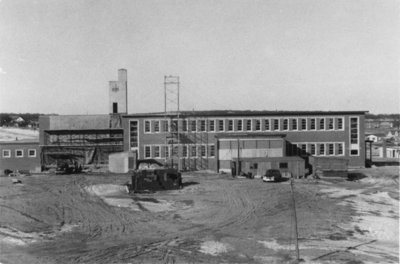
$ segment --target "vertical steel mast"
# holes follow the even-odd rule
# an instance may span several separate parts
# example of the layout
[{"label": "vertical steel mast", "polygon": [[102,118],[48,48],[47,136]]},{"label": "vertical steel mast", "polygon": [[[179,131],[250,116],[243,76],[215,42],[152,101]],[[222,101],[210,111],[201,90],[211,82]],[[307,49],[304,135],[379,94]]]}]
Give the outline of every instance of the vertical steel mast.
[{"label": "vertical steel mast", "polygon": [[[180,95],[179,97],[180,89],[180,81],[179,76],[174,76],[170,75],[168,76],[164,76],[164,123],[168,127],[165,130],[165,147],[171,151],[168,151],[170,157],[171,167],[175,166],[174,165],[174,157],[177,161],[178,169],[181,170],[180,153],[181,153],[180,134],[181,129],[180,128],[181,124],[180,119]],[[165,161],[168,162],[168,158],[165,154]],[[174,144],[177,144],[176,149]]]}]

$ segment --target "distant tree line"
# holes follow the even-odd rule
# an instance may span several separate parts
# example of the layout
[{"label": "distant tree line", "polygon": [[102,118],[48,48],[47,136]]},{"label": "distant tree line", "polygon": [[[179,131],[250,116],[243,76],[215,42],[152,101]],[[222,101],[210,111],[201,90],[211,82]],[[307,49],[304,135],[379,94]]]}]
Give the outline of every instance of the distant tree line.
[{"label": "distant tree line", "polygon": [[[39,116],[44,115],[45,114],[35,113],[0,113],[0,126],[14,126],[18,123],[18,127],[29,127],[27,126],[38,124]],[[18,121],[19,117],[23,119],[23,121]]]}]

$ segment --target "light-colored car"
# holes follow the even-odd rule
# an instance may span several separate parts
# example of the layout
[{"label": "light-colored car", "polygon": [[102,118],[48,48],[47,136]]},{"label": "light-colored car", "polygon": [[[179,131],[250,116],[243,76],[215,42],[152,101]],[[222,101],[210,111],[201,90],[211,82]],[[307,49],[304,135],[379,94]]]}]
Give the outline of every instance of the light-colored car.
[{"label": "light-colored car", "polygon": [[281,180],[282,178],[281,172],[279,170],[275,169],[271,169],[267,170],[265,175],[262,178],[263,181],[266,182],[276,182]]}]

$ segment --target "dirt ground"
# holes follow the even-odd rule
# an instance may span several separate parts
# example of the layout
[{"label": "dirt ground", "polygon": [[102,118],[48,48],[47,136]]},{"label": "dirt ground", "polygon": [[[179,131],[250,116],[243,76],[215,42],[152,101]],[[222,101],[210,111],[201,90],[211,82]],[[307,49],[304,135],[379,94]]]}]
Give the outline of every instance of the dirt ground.
[{"label": "dirt ground", "polygon": [[[183,179],[184,186],[181,190],[136,194],[128,194],[124,186],[130,179],[128,175],[83,174],[79,175],[37,175],[20,178],[23,184],[13,184],[11,179],[6,177],[0,178],[0,263],[212,263],[294,263],[296,257],[293,209],[290,181],[275,183],[264,183],[259,179],[240,179],[229,176],[205,173],[185,173]],[[307,263],[399,263],[399,167],[383,167],[351,172],[353,181],[336,178],[316,180],[299,179],[294,182],[294,191],[298,223],[300,256]]]}]

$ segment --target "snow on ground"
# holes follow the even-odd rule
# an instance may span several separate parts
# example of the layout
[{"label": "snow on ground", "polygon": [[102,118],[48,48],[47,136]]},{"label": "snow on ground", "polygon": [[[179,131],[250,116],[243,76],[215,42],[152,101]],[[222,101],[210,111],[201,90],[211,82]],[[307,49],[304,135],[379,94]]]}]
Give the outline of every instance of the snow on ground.
[{"label": "snow on ground", "polygon": [[205,254],[209,254],[215,256],[220,255],[218,254],[229,252],[227,251],[231,250],[231,246],[225,243],[223,243],[216,241],[206,241],[201,244],[201,248],[199,251]]},{"label": "snow on ground", "polygon": [[109,184],[99,184],[97,185],[93,185],[85,188],[90,193],[99,196],[104,202],[112,206],[123,207],[128,208],[134,211],[138,211],[145,210],[153,212],[157,212],[170,211],[176,209],[172,203],[165,200],[158,199],[154,202],[150,201],[138,200],[137,201],[133,200],[131,196],[127,195],[127,187],[125,186]]},{"label": "snow on ground", "polygon": [[39,139],[39,132],[38,130],[26,129],[18,128],[0,127],[0,141],[10,141],[23,140],[27,140],[38,141]]},{"label": "snow on ground", "polygon": [[357,249],[365,255],[380,255],[385,254],[394,258],[398,257],[399,241],[399,200],[393,197],[398,197],[398,176],[394,173],[399,167],[388,168],[390,169],[385,168],[377,170],[371,169],[367,170],[366,177],[359,181],[366,188],[358,189],[336,188],[322,189],[321,192],[325,192],[331,197],[344,199],[340,204],[352,206],[357,211],[357,215],[353,217],[352,228],[357,231],[354,236],[359,242],[369,243]]}]

